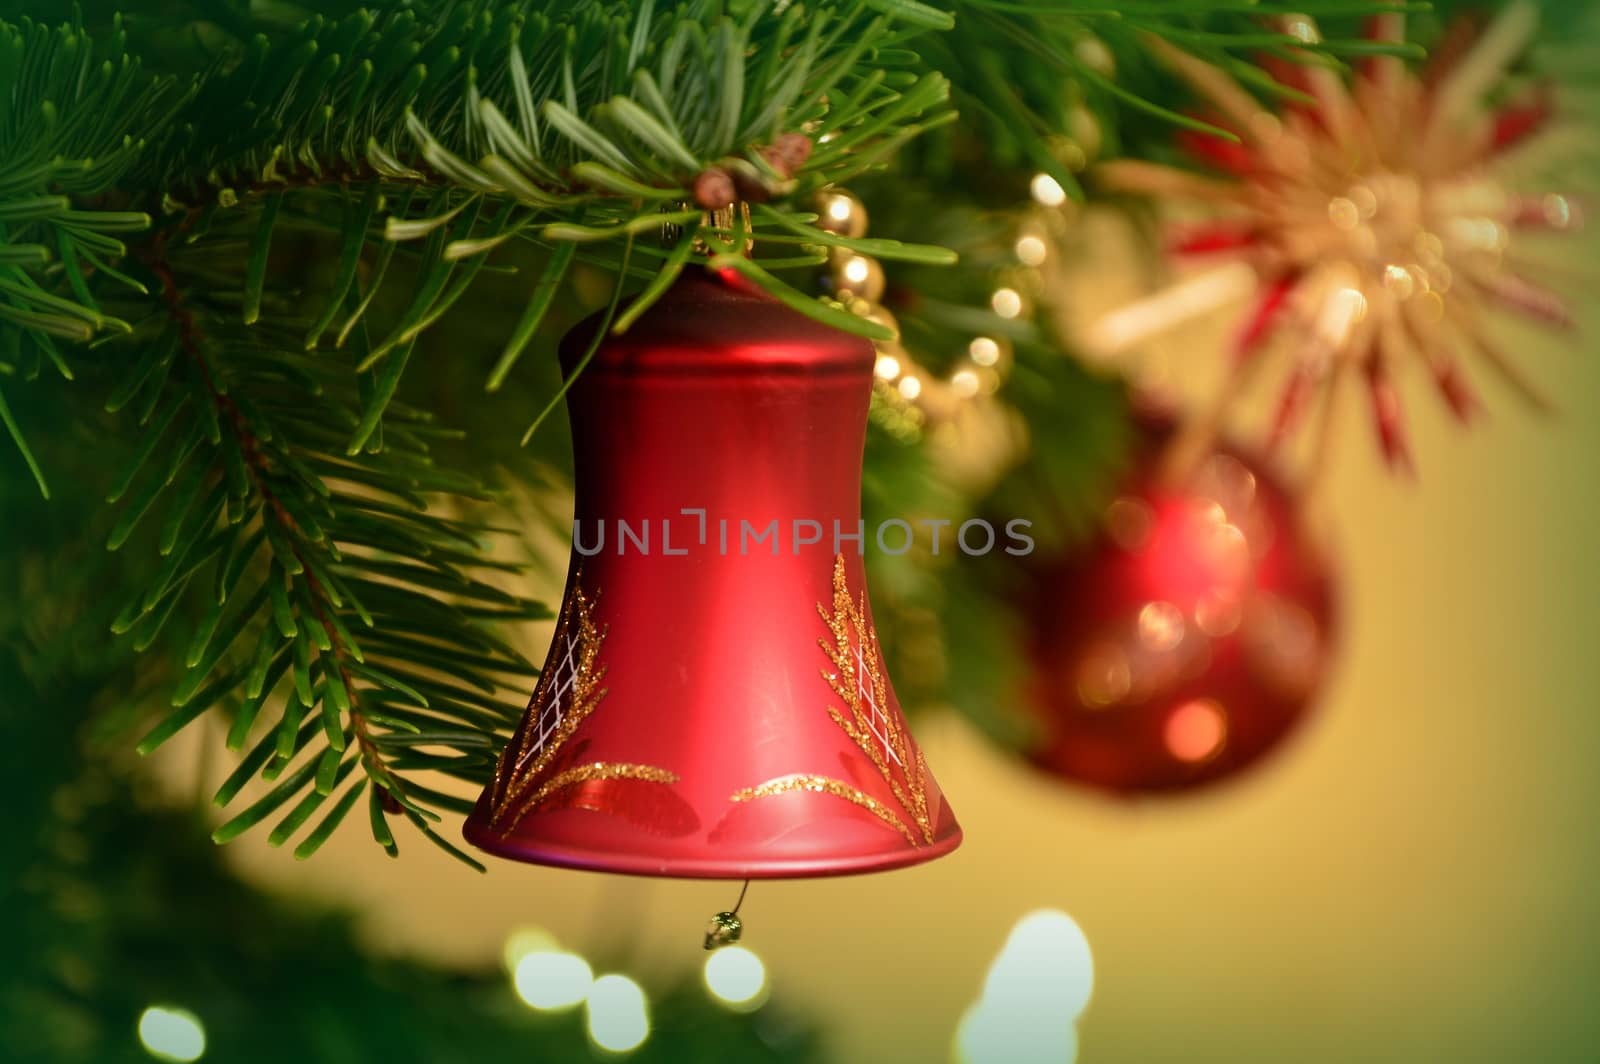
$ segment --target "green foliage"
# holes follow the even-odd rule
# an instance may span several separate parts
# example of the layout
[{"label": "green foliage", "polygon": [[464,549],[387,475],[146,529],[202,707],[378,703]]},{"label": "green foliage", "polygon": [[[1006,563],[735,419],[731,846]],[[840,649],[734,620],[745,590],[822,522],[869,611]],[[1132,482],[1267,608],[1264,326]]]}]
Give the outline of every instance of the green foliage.
[{"label": "green foliage", "polygon": [[[246,753],[217,800],[230,805],[253,774],[276,784],[216,830],[220,842],[276,815],[275,844],[301,835],[296,857],[309,857],[371,784],[371,823],[378,842],[395,852],[389,817],[401,817],[459,856],[429,825],[464,802],[414,781],[424,771],[481,785],[520,706],[499,693],[537,671],[493,633],[492,625],[542,616],[543,607],[495,586],[480,522],[429,512],[439,501],[463,516],[486,490],[435,462],[431,444],[444,434],[431,415],[394,399],[419,335],[464,295],[494,249],[514,239],[555,250],[553,265],[492,379],[504,381],[580,244],[592,262],[667,219],[688,225],[676,248],[658,252],[647,297],[693,258],[736,253],[750,237],[741,224],[711,227],[694,211],[662,216],[657,205],[691,198],[694,175],[715,162],[781,192],[800,179],[815,185],[853,165],[856,149],[941,103],[943,85],[931,75],[903,92],[865,82],[857,34],[870,14],[865,5],[778,17],[712,18],[707,11],[591,4],[459,5],[434,18],[407,11],[309,20],[277,41],[258,35],[179,94],[170,78],[142,78],[121,34],[98,46],[79,28],[8,27],[20,118],[3,129],[13,196],[0,202],[8,240],[0,313],[25,327],[11,369],[27,377],[40,352],[70,376],[52,338],[110,338],[95,350],[112,383],[105,404],[142,434],[129,462],[111,481],[107,500],[120,508],[105,546],[149,559],[149,577],[111,625],[138,650],[173,647],[183,663],[167,712],[138,746],[148,753],[213,707],[231,716],[229,745]],[[275,255],[285,231],[338,247],[338,271],[312,321],[299,320],[304,299]],[[795,175],[779,175],[756,148],[809,122],[842,138]],[[412,293],[379,325],[380,287],[408,275]],[[150,211],[95,211],[74,204],[114,191],[117,201]],[[132,250],[106,233],[146,229],[154,229]],[[633,274],[623,250],[611,306]],[[52,285],[50,248],[61,248],[61,277]],[[791,37],[796,53],[771,62]]]},{"label": "green foliage", "polygon": [[[46,362],[66,380],[74,377],[60,342],[85,342],[108,332],[127,332],[127,323],[103,312],[89,289],[88,277],[97,274],[135,285],[109,266],[127,251],[118,235],[145,229],[151,219],[142,212],[99,209],[89,204],[124,179],[151,137],[160,135],[180,99],[170,79],[150,79],[127,53],[120,28],[106,41],[96,42],[76,26],[53,28],[26,20],[19,24],[0,23],[0,99],[8,103],[0,118],[0,376],[35,380]],[[49,496],[45,476],[20,433],[4,392],[0,389],[0,419],[25,458],[43,494]]]},{"label": "green foliage", "polygon": [[[681,239],[738,253],[744,246],[728,226],[712,226],[695,206],[694,179],[715,165],[759,196],[785,196],[847,177],[927,126],[948,119],[945,81],[933,71],[891,79],[867,56],[872,42],[893,43],[915,30],[915,17],[901,30],[869,3],[794,5],[779,16],[756,4],[740,17],[717,16],[718,4],[696,3],[657,13],[654,4],[590,3],[456,4],[436,14],[358,12],[341,19],[308,18],[294,34],[274,40],[258,35],[203,80],[142,167],[136,182],[171,206],[261,209],[263,245],[273,225],[265,210],[286,193],[293,197],[331,187],[381,189],[381,210],[340,220],[347,248],[378,235],[367,228],[381,213],[388,240],[423,242],[430,281],[374,352],[375,359],[415,336],[465,293],[485,254],[515,239],[553,247],[581,243],[627,282],[630,272],[615,266],[625,239],[671,223],[688,227]],[[782,134],[804,130],[819,145],[792,174],[781,171],[762,150]],[[640,247],[639,275],[648,277],[671,250]],[[834,312],[834,324],[870,334],[871,324]],[[349,281],[348,271],[329,298],[336,307]]]},{"label": "green foliage", "polygon": [[[815,190],[885,169],[907,143],[956,119],[950,92],[1027,167],[1068,175],[1052,152],[1066,97],[1087,93],[1185,120],[1131,92],[1083,54],[1090,39],[1134,57],[1150,33],[1221,62],[1245,47],[1282,51],[1292,42],[1244,16],[1277,13],[1280,5],[1207,0],[1164,3],[836,0],[807,3],[621,0],[424,1],[375,11],[334,3],[323,13],[241,2],[156,5],[125,20],[89,0],[79,23],[0,22],[0,356],[0,418],[42,490],[50,467],[24,439],[21,390],[44,373],[85,377],[102,425],[130,440],[125,464],[103,477],[111,514],[93,528],[137,583],[110,625],[133,650],[153,652],[142,678],[164,683],[169,704],[138,746],[148,752],[209,711],[222,715],[240,762],[215,799],[233,814],[215,833],[220,842],[270,820],[269,839],[307,858],[364,801],[375,841],[395,853],[399,818],[454,853],[433,825],[466,800],[423,783],[422,773],[481,786],[535,668],[509,648],[499,626],[544,616],[544,607],[502,587],[512,565],[488,560],[489,462],[465,476],[444,459],[461,445],[430,404],[406,399],[428,332],[491,276],[532,262],[522,308],[479,378],[491,390],[525,385],[524,353],[542,350],[547,315],[569,316],[577,281],[603,273],[608,327],[621,332],[686,268],[733,268],[813,318],[884,340],[886,327],[813,296],[779,272],[818,265],[838,246],[914,267],[951,264],[942,248],[827,234],[807,207]],[[707,176],[730,183],[754,211],[705,212]],[[559,385],[539,397],[528,433],[559,406]],[[1089,473],[1061,489],[1088,492]],[[941,328],[935,300],[923,328]]]},{"label": "green foliage", "polygon": [[[1223,69],[1253,87],[1278,96],[1289,94],[1259,70],[1262,57],[1341,66],[1343,56],[1389,54],[1416,57],[1422,53],[1416,45],[1370,41],[1356,33],[1353,18],[1383,12],[1427,12],[1430,4],[1368,0],[1168,0],[1140,4],[1110,0],[952,0],[961,29],[958,35],[929,37],[920,45],[926,62],[952,79],[954,101],[964,112],[963,132],[978,136],[989,150],[1010,164],[1048,173],[1075,199],[1084,198],[1071,151],[1063,151],[1073,129],[1075,107],[1094,115],[1111,151],[1117,151],[1120,129],[1141,117],[1156,119],[1162,137],[1176,127],[1201,130],[1232,140],[1235,134],[1194,117],[1183,108],[1178,87],[1153,54],[1152,42],[1158,40]],[[1294,15],[1328,16],[1353,30],[1310,43],[1287,31],[1282,19]]]},{"label": "green foliage", "polygon": [[[582,1009],[539,1013],[518,1002],[506,972],[447,970],[364,943],[356,913],[267,892],[239,881],[204,835],[194,810],[153,807],[116,768],[115,752],[82,743],[80,705],[95,699],[116,674],[84,661],[36,687],[0,647],[0,689],[30,707],[28,725],[4,736],[17,767],[0,778],[0,793],[13,820],[5,876],[0,878],[0,937],[7,945],[7,962],[0,974],[0,1058],[11,1064],[146,1064],[153,1059],[138,1040],[139,1015],[150,1005],[178,1006],[194,1013],[206,1030],[206,1059],[238,1064],[275,1064],[287,1060],[380,1060],[408,1064],[469,1064],[531,1057],[554,1064],[587,1064],[593,1060]],[[823,1058],[811,1020],[772,1001],[757,1015],[739,1016],[713,1003],[694,974],[665,981],[637,973],[653,999],[653,1036],[629,1059],[646,1064],[740,1061],[746,1064],[803,1064]],[[599,968],[630,970],[627,957],[602,951],[590,958]]]},{"label": "green foliage", "polygon": [[[492,530],[470,516],[469,504],[488,497],[481,485],[436,463],[432,445],[447,434],[430,414],[393,401],[393,370],[410,353],[409,343],[365,371],[370,345],[358,325],[349,359],[307,355],[295,325],[241,322],[239,285],[257,272],[253,259],[223,265],[209,251],[210,240],[232,244],[245,235],[223,229],[189,245],[178,235],[157,245],[147,268],[166,305],[135,324],[129,344],[143,350],[113,400],[125,396],[145,435],[109,494],[122,509],[106,546],[148,556],[154,574],[112,622],[140,650],[153,646],[185,604],[199,613],[183,642],[183,669],[167,715],[139,744],[148,753],[212,706],[223,705],[233,718],[228,745],[238,750],[260,734],[217,799],[226,806],[252,772],[281,782],[216,833],[222,842],[300,798],[273,838],[285,842],[353,768],[361,771],[323,821],[309,832],[295,855],[310,856],[370,780],[378,802],[393,813],[433,823],[452,800],[406,779],[424,769],[480,781],[492,765],[488,738],[513,726],[519,707],[500,698],[498,682],[531,676],[535,669],[494,634],[489,622],[542,617],[544,607],[499,588],[488,577],[510,567],[479,556]],[[430,512],[428,500],[452,499],[457,517]]]}]

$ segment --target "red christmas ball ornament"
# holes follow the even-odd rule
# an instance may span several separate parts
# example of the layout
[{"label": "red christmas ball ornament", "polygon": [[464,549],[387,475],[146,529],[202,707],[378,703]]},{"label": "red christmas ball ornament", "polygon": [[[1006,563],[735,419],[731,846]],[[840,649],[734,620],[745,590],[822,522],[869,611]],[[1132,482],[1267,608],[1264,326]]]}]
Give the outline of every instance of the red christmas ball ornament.
[{"label": "red christmas ball ornament", "polygon": [[1173,435],[1170,424],[1152,428],[1129,483],[1108,508],[1094,541],[1068,557],[1045,562],[1035,573],[1030,608],[1033,671],[1031,696],[1043,737],[1030,754],[1036,764],[1055,775],[1120,794],[1182,791],[1236,775],[1276,750],[1305,718],[1325,680],[1336,630],[1335,586],[1325,558],[1303,533],[1289,489],[1238,451],[1217,448],[1175,487],[1161,476],[1163,444]]}]

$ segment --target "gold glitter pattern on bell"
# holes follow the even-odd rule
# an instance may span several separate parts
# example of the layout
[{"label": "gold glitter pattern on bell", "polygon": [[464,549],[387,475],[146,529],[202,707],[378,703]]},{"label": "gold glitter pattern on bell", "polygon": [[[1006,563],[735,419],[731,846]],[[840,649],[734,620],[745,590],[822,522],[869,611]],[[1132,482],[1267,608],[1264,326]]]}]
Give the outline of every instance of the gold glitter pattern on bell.
[{"label": "gold glitter pattern on bell", "polygon": [[753,788],[748,788],[735,793],[731,800],[735,802],[746,802],[779,794],[801,791],[830,794],[865,808],[886,824],[899,831],[912,846],[918,845],[916,838],[902,820],[881,802],[839,780],[819,775],[798,774],[774,779]]},{"label": "gold glitter pattern on bell", "polygon": [[827,707],[828,714],[865,755],[890,788],[899,812],[847,783],[829,777],[805,774],[788,775],[733,794],[732,801],[741,802],[798,790],[830,794],[863,807],[897,830],[914,846],[934,841],[926,791],[927,769],[923,755],[891,709],[875,631],[867,619],[866,594],[853,601],[848,585],[843,555],[834,559],[831,608],[818,603],[817,609],[831,636],[818,641],[834,668],[821,674],[846,708]]},{"label": "gold glitter pattern on bell", "polygon": [[679,777],[666,769],[640,764],[597,762],[558,769],[561,753],[584,720],[594,712],[608,691],[599,686],[607,670],[597,661],[606,632],[594,623],[592,601],[583,588],[581,570],[573,576],[573,586],[564,603],[552,644],[553,652],[542,673],[516,736],[501,757],[491,788],[491,825],[508,836],[528,813],[556,793],[568,787],[594,781],[628,779],[659,784],[676,783]]}]

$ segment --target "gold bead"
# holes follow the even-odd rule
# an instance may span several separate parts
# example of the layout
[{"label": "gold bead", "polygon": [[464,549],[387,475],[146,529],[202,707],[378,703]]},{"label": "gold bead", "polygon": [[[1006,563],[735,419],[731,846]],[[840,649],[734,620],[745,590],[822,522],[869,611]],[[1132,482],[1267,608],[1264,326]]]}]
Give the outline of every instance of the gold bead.
[{"label": "gold bead", "polygon": [[1058,207],[1065,203],[1067,198],[1066,192],[1055,178],[1041,171],[1033,176],[1030,187],[1032,198],[1041,205],[1047,207]]},{"label": "gold bead", "polygon": [[1085,35],[1076,42],[1073,50],[1078,60],[1101,75],[1109,77],[1117,71],[1114,55],[1106,44],[1097,37]]},{"label": "gold bead", "polygon": [[880,306],[872,306],[860,305],[851,308],[854,312],[870,321],[886,326],[894,330],[898,335],[899,328],[897,319],[891,312]]},{"label": "gold bead", "polygon": [[892,313],[881,306],[862,300],[854,300],[849,306],[850,311],[867,320],[886,327],[895,332],[896,339],[884,341],[875,341],[875,346],[879,352],[901,357],[905,354],[899,339],[899,328],[898,321]]},{"label": "gold bead", "polygon": [[830,255],[831,272],[835,296],[843,301],[862,300],[875,304],[882,298],[886,282],[883,269],[875,259],[843,248],[835,248]]},{"label": "gold bead", "polygon": [[1034,267],[1042,265],[1048,257],[1048,245],[1041,237],[1031,234],[1027,234],[1020,237],[1015,243],[1014,248],[1015,255],[1025,266]]},{"label": "gold bead", "polygon": [[951,375],[949,384],[956,397],[969,398],[976,396],[982,387],[979,375],[975,369],[964,368],[958,370]]},{"label": "gold bead", "polygon": [[981,336],[972,340],[968,346],[968,356],[978,367],[995,367],[1009,354],[1002,342],[988,336]]},{"label": "gold bead", "polygon": [[817,224],[819,228],[831,233],[853,239],[864,236],[868,226],[868,216],[865,208],[859,199],[849,192],[839,189],[830,189],[820,194],[818,201],[819,218]]},{"label": "gold bead", "polygon": [[995,313],[1004,319],[1015,319],[1021,316],[1026,308],[1022,295],[1013,288],[1003,287],[995,291],[991,298],[991,306]]},{"label": "gold bead", "polygon": [[1078,145],[1086,158],[1092,160],[1098,156],[1104,143],[1104,134],[1100,123],[1095,114],[1080,104],[1072,107],[1068,114],[1068,128],[1073,139]]}]

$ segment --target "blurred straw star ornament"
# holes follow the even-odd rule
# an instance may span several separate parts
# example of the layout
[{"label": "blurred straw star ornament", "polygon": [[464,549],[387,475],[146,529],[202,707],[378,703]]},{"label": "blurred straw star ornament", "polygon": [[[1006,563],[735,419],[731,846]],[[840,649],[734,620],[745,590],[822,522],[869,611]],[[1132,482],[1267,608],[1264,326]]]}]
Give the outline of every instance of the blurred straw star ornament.
[{"label": "blurred straw star ornament", "polygon": [[[1502,310],[1555,327],[1571,327],[1564,301],[1529,278],[1510,249],[1514,234],[1530,230],[1568,230],[1578,223],[1573,205],[1560,194],[1521,195],[1508,188],[1501,163],[1543,128],[1551,112],[1547,89],[1507,104],[1492,104],[1510,65],[1530,43],[1538,20],[1534,4],[1513,3],[1479,34],[1464,25],[1418,70],[1393,55],[1369,59],[1351,79],[1318,64],[1276,69],[1281,87],[1297,101],[1279,114],[1268,110],[1223,70],[1157,41],[1151,45],[1198,93],[1239,141],[1201,133],[1182,137],[1190,154],[1222,177],[1139,162],[1106,163],[1098,174],[1106,186],[1208,203],[1217,217],[1174,234],[1177,255],[1227,255],[1228,261],[1099,320],[1086,338],[1090,348],[1109,354],[1246,295],[1251,305],[1235,339],[1233,372],[1223,402],[1240,392],[1271,342],[1292,334],[1292,360],[1271,422],[1269,444],[1276,447],[1300,427],[1319,390],[1327,412],[1344,377],[1363,377],[1378,441],[1391,468],[1410,469],[1410,457],[1395,378],[1406,362],[1421,363],[1458,419],[1469,422],[1480,405],[1459,360],[1471,357],[1538,408],[1550,405],[1492,338],[1486,319]],[[1373,38],[1392,43],[1404,39],[1404,16],[1391,13],[1373,20]],[[1319,33],[1310,18],[1290,17],[1277,23],[1288,38],[1315,43]]]}]

